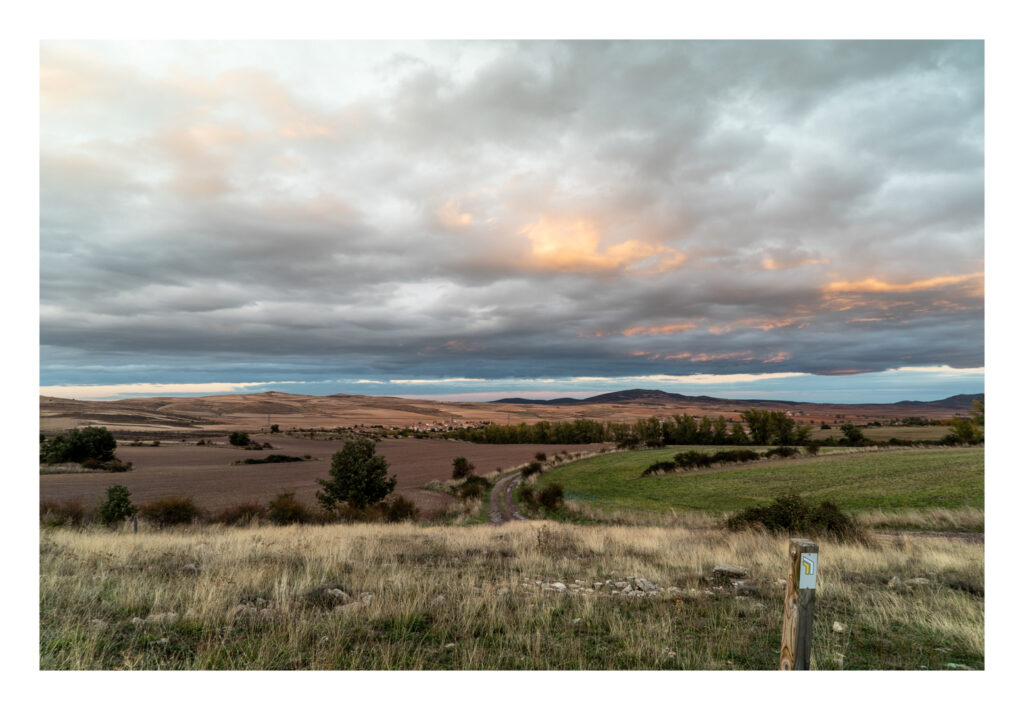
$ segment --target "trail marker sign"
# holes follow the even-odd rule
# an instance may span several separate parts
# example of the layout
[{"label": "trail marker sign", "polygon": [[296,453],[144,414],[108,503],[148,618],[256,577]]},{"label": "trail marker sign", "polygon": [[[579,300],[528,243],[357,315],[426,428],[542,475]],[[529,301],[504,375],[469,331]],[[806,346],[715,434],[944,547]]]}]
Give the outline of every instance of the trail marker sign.
[{"label": "trail marker sign", "polygon": [[805,552],[801,554],[801,560],[798,589],[816,589],[817,562],[818,552]]}]

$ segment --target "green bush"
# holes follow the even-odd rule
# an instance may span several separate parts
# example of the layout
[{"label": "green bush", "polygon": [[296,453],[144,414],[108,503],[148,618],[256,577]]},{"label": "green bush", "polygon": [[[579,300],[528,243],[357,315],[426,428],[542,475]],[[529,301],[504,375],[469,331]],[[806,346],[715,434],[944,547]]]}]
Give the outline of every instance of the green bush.
[{"label": "green bush", "polygon": [[267,518],[276,524],[285,525],[308,522],[312,518],[306,507],[296,501],[294,492],[283,492],[273,499],[268,505]]},{"label": "green bush", "polygon": [[249,446],[252,442],[248,433],[236,431],[230,433],[228,439],[231,445],[240,447]]},{"label": "green bush", "polygon": [[280,432],[280,428],[278,424],[272,424],[270,428],[270,432],[273,433],[278,433]]},{"label": "green bush", "polygon": [[418,517],[419,511],[413,502],[401,496],[397,496],[389,503],[382,503],[384,518],[387,522],[399,522],[405,520],[414,520]]},{"label": "green bush", "polygon": [[553,512],[564,504],[564,491],[561,485],[555,482],[549,482],[546,486],[537,493],[537,501],[539,505],[549,512]]},{"label": "green bush", "polygon": [[543,465],[538,461],[532,461],[523,468],[521,472],[521,476],[528,477],[541,472],[543,469]]},{"label": "green bush", "polygon": [[139,511],[141,517],[157,527],[165,527],[190,524],[200,517],[200,512],[191,499],[186,497],[167,497],[142,506]]},{"label": "green bush", "polygon": [[764,452],[765,458],[779,457],[780,458],[788,458],[796,455],[799,453],[799,449],[787,446],[780,446]]},{"label": "green bush", "polygon": [[81,429],[73,429],[42,441],[40,447],[40,462],[49,464],[70,462],[79,463],[92,459],[101,463],[113,459],[116,441],[111,433],[104,427],[85,427]]},{"label": "green bush", "polygon": [[474,464],[464,457],[460,456],[453,459],[452,466],[452,479],[461,479],[465,478],[475,470]]},{"label": "green bush", "polygon": [[547,456],[545,452],[541,451],[536,453],[534,457],[536,461],[540,462],[544,462],[547,460]]},{"label": "green bush", "polygon": [[471,475],[457,488],[456,494],[460,499],[465,500],[475,498],[482,498],[488,488],[489,482],[484,478],[479,476]]},{"label": "green bush", "polygon": [[656,462],[647,467],[641,474],[642,477],[646,477],[664,472],[669,472],[675,469],[676,465],[675,461],[662,461],[660,462]]},{"label": "green bush", "polygon": [[770,532],[809,535],[824,535],[839,539],[856,540],[863,539],[863,532],[853,518],[844,514],[834,502],[824,500],[814,508],[798,495],[790,495],[777,498],[767,506],[757,506],[748,508],[730,517],[725,524],[733,531],[753,527],[760,527]]},{"label": "green bush", "polygon": [[107,488],[107,500],[100,504],[97,510],[97,516],[100,522],[108,526],[112,526],[136,514],[138,507],[131,503],[129,490],[124,485],[115,485]]}]

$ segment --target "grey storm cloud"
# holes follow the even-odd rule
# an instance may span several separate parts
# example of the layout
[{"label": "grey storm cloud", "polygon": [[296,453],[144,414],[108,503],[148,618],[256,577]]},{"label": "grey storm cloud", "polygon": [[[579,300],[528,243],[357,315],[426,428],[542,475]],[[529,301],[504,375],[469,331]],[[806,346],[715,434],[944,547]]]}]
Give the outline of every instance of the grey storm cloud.
[{"label": "grey storm cloud", "polygon": [[981,42],[678,42],[317,43],[302,50],[294,44],[150,45],[152,61],[118,43],[43,43],[41,54],[41,338],[44,382],[83,372],[115,380],[142,363],[171,363],[188,371],[281,372],[342,376],[550,377],[759,372],[853,373],[909,366],[983,366],[984,68]]}]

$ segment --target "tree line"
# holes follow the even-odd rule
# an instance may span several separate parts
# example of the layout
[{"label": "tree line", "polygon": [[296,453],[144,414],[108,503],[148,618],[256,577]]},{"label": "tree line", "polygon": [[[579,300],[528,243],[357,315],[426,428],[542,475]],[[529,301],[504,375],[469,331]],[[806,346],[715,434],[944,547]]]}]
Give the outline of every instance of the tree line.
[{"label": "tree line", "polygon": [[620,448],[657,447],[669,445],[802,445],[810,441],[811,425],[798,425],[793,418],[780,411],[750,409],[741,413],[741,421],[728,422],[724,416],[698,418],[688,414],[674,415],[663,421],[653,416],[632,422],[603,422],[586,419],[558,422],[543,421],[532,424],[523,423],[512,425],[491,424],[478,429],[458,429],[446,433],[446,437],[477,443],[558,445],[615,442]]}]

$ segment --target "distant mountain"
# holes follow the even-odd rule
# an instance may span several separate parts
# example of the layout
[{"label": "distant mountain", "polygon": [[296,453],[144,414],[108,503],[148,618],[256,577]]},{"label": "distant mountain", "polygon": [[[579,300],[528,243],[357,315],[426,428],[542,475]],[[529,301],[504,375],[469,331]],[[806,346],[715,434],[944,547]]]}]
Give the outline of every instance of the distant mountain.
[{"label": "distant mountain", "polygon": [[[809,405],[814,403],[787,400],[718,398],[707,396],[693,396],[648,389],[632,389],[606,393],[583,399],[569,398],[561,398],[548,400],[537,400],[521,398],[507,398],[496,400],[492,403],[503,404],[569,405],[605,404],[638,405],[698,405],[726,407],[762,408],[777,407],[791,408],[796,406]],[[983,394],[960,394],[941,400],[926,402],[906,400],[894,403],[888,406],[927,407],[955,410],[970,409],[972,401],[985,398]]]}]

